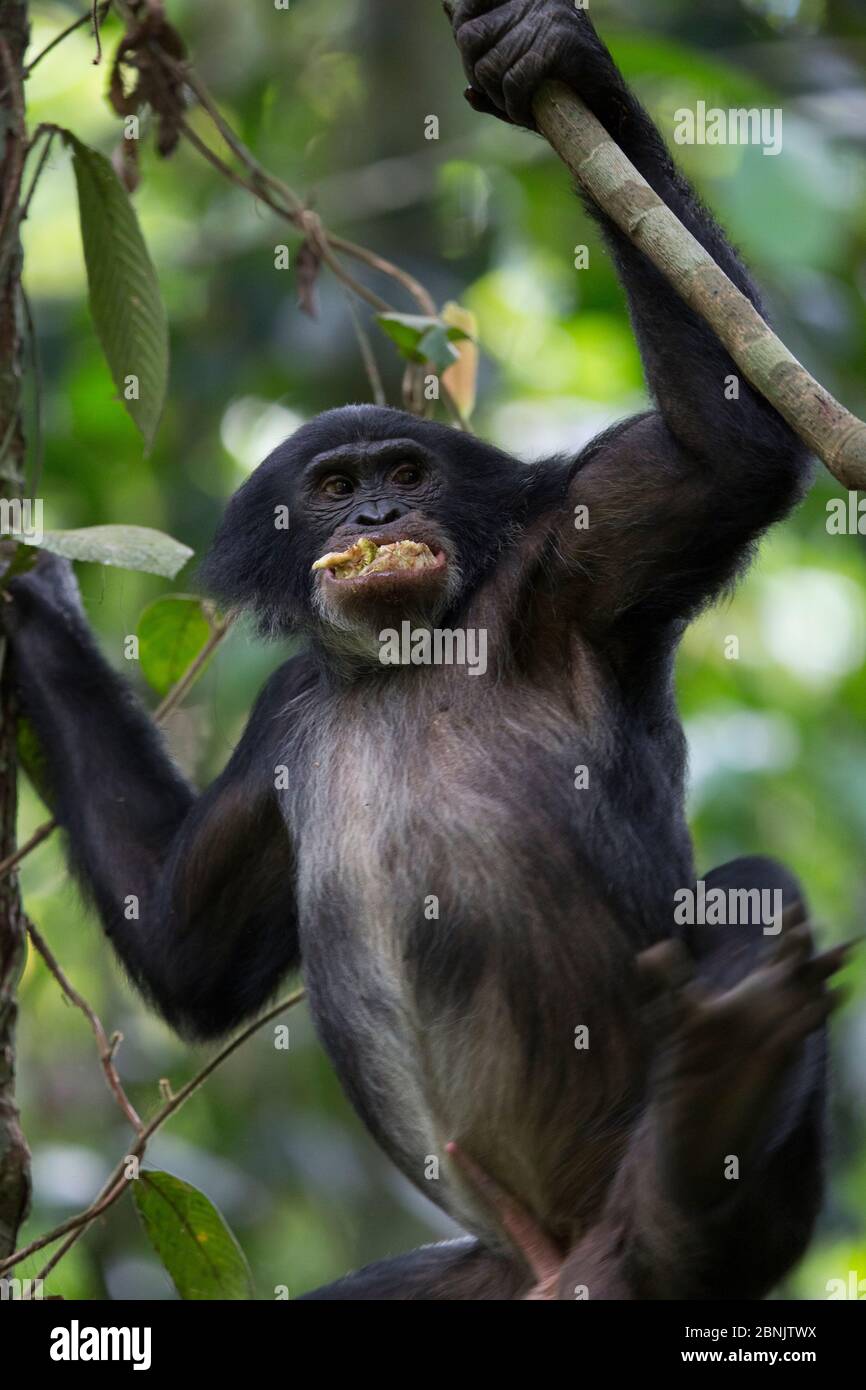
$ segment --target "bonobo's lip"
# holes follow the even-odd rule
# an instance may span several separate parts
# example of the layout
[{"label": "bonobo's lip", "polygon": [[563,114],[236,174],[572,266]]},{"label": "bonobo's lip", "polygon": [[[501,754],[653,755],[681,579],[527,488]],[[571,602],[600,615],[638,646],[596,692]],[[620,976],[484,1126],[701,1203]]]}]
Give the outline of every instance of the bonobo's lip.
[{"label": "bonobo's lip", "polygon": [[[433,576],[439,577],[446,568],[447,562],[444,551],[416,537],[404,537],[363,535],[340,551],[333,553],[334,561],[340,559],[344,567],[361,565],[360,572],[340,574],[340,563],[325,564],[333,556],[329,553],[316,561],[312,569],[322,574],[322,583],[345,589],[368,587],[418,584]],[[378,568],[368,570],[363,566],[376,563]],[[393,553],[394,564],[386,562]],[[370,550],[371,545],[376,547],[375,551]]]}]

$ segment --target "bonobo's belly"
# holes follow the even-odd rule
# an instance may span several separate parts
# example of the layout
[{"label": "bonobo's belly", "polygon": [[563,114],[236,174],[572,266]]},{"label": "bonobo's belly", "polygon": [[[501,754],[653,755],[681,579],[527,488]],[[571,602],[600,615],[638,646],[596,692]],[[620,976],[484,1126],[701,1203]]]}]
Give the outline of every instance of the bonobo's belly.
[{"label": "bonobo's belly", "polygon": [[[648,920],[648,899],[663,892],[658,824],[651,827],[653,843],[643,844],[639,828],[614,817],[601,786],[591,786],[600,767],[565,721],[540,738],[504,723],[495,750],[474,743],[472,723],[437,725],[435,717],[426,730],[385,727],[350,742],[316,740],[315,798],[297,828],[302,959],[320,1034],[357,1109],[408,1177],[463,1224],[491,1240],[499,1239],[489,1214],[454,1173],[444,1147],[453,1138],[555,1231],[568,1236],[592,1217],[642,1092],[642,1055],[632,995],[631,965],[635,952],[664,929]],[[590,789],[575,786],[575,767],[590,766]],[[628,913],[629,882],[642,916]]]}]

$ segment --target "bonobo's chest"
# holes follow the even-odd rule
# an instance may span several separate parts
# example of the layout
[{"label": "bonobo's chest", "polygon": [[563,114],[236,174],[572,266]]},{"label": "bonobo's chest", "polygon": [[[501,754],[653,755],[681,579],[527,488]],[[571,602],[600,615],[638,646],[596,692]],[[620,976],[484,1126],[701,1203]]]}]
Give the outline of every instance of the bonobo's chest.
[{"label": "bonobo's chest", "polygon": [[[563,1131],[583,1154],[589,1133],[604,1147],[607,1119],[629,1100],[636,1074],[631,967],[635,951],[662,935],[663,905],[689,870],[678,792],[653,763],[641,791],[639,738],[619,725],[616,705],[597,685],[583,702],[571,700],[568,685],[516,679],[491,683],[433,670],[423,682],[390,681],[312,703],[295,727],[300,773],[286,807],[296,851],[299,924],[304,971],[319,1032],[359,1113],[407,1174],[419,1182],[425,1155],[440,1153],[455,1134],[502,1182],[520,1172],[519,1191],[552,1190],[562,1153],[549,1143],[550,1112],[532,1113],[531,1099],[555,1096],[563,1114]],[[595,1037],[612,1037],[608,1065],[576,1073],[568,1066],[578,1025]],[[596,1160],[590,1143],[587,1155],[564,1168],[592,1192]],[[474,1220],[454,1193],[440,1198],[465,1225]]]},{"label": "bonobo's chest", "polygon": [[516,676],[492,681],[454,669],[404,673],[343,690],[309,711],[299,736],[303,794],[290,803],[289,814],[296,849],[301,912],[367,921],[376,940],[402,951],[407,928],[441,916],[492,923],[494,929],[543,909],[554,917],[573,913],[590,890],[621,892],[627,902],[652,894],[650,855],[662,851],[669,834],[676,840],[681,820],[679,776],[645,732],[625,726],[614,695],[587,663],[580,692],[565,679],[543,683]]}]

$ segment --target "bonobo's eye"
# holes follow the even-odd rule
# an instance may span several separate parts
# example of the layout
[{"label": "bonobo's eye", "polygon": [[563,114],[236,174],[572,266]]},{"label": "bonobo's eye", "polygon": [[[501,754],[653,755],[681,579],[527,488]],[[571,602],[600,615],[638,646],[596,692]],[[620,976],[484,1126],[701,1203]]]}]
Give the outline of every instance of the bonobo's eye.
[{"label": "bonobo's eye", "polygon": [[320,490],[330,496],[339,498],[350,496],[354,490],[354,484],[351,479],[343,475],[329,475],[320,483]]},{"label": "bonobo's eye", "polygon": [[421,480],[421,470],[419,466],[413,463],[406,463],[397,467],[391,475],[391,481],[395,483],[399,486],[411,487],[417,485]]}]

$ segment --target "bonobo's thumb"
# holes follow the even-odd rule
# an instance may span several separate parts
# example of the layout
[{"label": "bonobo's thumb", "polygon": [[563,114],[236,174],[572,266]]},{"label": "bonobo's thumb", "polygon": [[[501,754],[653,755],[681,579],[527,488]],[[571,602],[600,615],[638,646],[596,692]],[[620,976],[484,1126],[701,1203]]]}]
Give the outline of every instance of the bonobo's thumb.
[{"label": "bonobo's thumb", "polygon": [[487,98],[485,94],[469,85],[464,92],[465,98],[475,111],[494,116],[508,124],[513,124],[508,115]]}]

